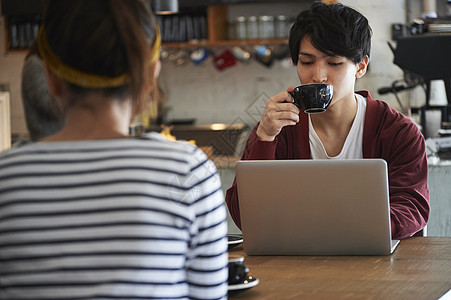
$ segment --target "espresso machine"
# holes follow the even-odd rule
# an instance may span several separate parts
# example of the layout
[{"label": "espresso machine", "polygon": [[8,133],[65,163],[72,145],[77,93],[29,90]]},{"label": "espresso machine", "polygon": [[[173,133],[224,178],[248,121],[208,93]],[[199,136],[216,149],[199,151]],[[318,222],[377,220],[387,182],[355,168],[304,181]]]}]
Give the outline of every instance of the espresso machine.
[{"label": "espresso machine", "polygon": [[[397,41],[397,48],[393,49],[394,55],[394,63],[406,72],[418,75],[422,78],[426,86],[426,99],[425,104],[420,109],[420,119],[422,131],[426,138],[429,138],[426,133],[430,132],[428,125],[431,126],[428,117],[439,117],[439,134],[434,136],[438,147],[443,152],[449,153],[447,156],[451,157],[451,32],[447,33],[429,33],[400,37]],[[434,105],[430,103],[431,95],[431,81],[439,79],[444,81],[446,92],[446,104],[440,105]]]}]

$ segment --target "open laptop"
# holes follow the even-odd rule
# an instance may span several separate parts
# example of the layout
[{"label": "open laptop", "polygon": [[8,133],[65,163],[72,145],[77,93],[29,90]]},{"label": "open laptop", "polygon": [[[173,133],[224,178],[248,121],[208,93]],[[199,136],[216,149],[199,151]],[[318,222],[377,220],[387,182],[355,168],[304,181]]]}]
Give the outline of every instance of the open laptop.
[{"label": "open laptop", "polygon": [[245,253],[251,255],[387,255],[393,252],[400,241],[391,241],[387,163],[381,159],[357,159],[353,160],[275,160],[239,161],[236,166],[236,174]]}]

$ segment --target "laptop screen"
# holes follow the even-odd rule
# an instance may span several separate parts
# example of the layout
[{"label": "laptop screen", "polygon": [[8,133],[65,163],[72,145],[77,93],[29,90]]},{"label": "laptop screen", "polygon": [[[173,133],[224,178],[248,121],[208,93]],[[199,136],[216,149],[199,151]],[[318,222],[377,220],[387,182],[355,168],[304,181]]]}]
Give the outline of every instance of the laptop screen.
[{"label": "laptop screen", "polygon": [[391,253],[391,241],[387,163],[381,159],[356,159],[354,160],[277,160],[241,161],[237,163],[236,172],[242,228],[245,251],[250,255],[381,255]]}]

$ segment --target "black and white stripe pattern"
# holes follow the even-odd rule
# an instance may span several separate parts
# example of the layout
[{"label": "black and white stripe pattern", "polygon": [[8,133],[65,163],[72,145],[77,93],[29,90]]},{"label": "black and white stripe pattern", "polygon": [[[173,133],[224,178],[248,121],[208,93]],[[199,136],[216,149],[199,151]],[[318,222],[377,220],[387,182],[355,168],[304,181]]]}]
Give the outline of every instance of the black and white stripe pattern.
[{"label": "black and white stripe pattern", "polygon": [[9,150],[0,155],[0,299],[221,299],[227,297],[227,244],[225,236],[227,229],[220,179],[213,164],[204,153],[192,145],[165,141],[157,134],[151,134],[145,138],[74,142],[36,143]]}]

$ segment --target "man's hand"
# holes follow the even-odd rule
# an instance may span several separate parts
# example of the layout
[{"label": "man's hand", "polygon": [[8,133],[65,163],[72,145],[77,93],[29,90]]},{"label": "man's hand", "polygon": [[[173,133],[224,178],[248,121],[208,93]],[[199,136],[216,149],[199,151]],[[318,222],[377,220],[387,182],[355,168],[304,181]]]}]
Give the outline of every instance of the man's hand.
[{"label": "man's hand", "polygon": [[265,109],[260,120],[259,126],[256,133],[259,139],[263,141],[273,141],[284,126],[293,125],[297,124],[299,121],[299,114],[300,110],[292,103],[293,101],[291,96],[287,91],[292,91],[295,87],[289,87],[286,92],[282,92],[268,99]]}]

